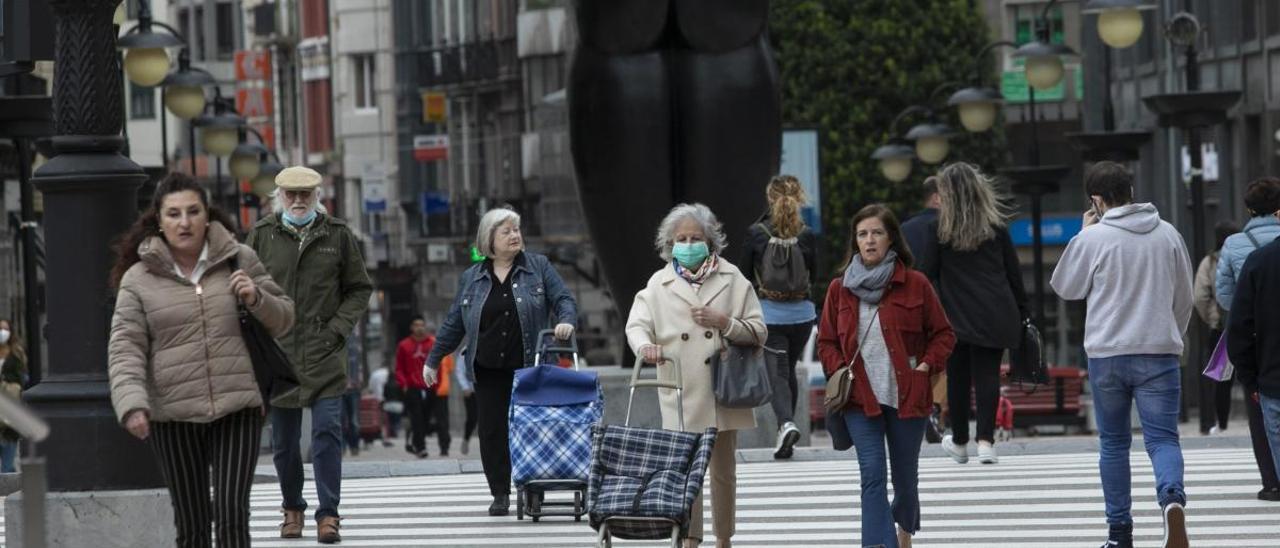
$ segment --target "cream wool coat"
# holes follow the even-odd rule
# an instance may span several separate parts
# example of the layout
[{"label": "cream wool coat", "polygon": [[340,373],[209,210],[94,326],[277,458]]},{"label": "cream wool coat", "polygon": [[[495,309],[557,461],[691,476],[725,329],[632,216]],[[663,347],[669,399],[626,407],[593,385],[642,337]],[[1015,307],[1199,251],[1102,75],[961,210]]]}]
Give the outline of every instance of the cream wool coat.
[{"label": "cream wool coat", "polygon": [[[732,318],[724,337],[737,344],[751,344],[755,340],[748,328],[755,330],[761,344],[767,339],[767,330],[763,321],[762,310],[752,285],[733,264],[721,257],[717,271],[711,274],[697,291],[669,265],[656,272],[635,298],[625,327],[629,346],[638,354],[641,347],[650,343],[661,345],[664,357],[678,359],[682,371],[683,385],[684,431],[699,432],[712,425],[720,430],[752,429],[756,426],[753,410],[724,408],[716,403],[710,359],[722,346],[722,336],[716,329],[699,326],[693,321],[691,310],[693,306],[710,306]],[[676,391],[661,389],[658,394],[664,429],[679,430]],[[670,364],[659,367],[659,379],[675,380]]]},{"label": "cream wool coat", "polygon": [[176,421],[207,423],[242,409],[262,406],[262,400],[240,327],[235,296],[230,288],[230,258],[237,257],[238,266],[250,276],[261,292],[257,303],[248,310],[277,338],[288,331],[294,322],[294,304],[273,280],[250,247],[237,243],[229,231],[213,221],[207,231],[208,267],[197,285],[178,275],[168,246],[160,236],[149,237],[139,245],[140,260],[123,275],[118,292],[109,341],[108,366],[112,402],[119,421],[136,408],[149,412],[151,422]]}]

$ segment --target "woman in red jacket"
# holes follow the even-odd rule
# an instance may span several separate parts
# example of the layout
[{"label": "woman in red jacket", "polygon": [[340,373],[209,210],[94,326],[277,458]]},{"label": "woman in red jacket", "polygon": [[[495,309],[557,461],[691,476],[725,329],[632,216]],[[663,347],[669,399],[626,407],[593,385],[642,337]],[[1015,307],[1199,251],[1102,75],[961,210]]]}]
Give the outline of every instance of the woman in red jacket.
[{"label": "woman in red jacket", "polygon": [[[853,217],[848,262],[843,276],[832,281],[826,295],[817,343],[819,356],[828,378],[843,365],[852,364],[854,386],[848,407],[827,419],[835,427],[846,427],[857,453],[861,478],[862,546],[910,547],[911,537],[921,526],[918,487],[918,461],[925,428],[932,404],[929,376],[943,372],[956,338],[938,299],[925,275],[911,269],[912,257],[902,237],[898,221],[889,210],[876,204],[863,208]],[[887,493],[888,464],[891,468],[895,497],[891,506]]]}]

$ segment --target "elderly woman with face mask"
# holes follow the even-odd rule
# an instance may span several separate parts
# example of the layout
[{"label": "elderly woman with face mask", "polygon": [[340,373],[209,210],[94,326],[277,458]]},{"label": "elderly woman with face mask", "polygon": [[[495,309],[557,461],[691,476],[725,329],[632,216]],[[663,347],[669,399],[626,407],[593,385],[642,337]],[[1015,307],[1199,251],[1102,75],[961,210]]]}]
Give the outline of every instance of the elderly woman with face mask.
[{"label": "elderly woman with face mask", "polygon": [[218,547],[249,547],[249,494],[258,457],[264,405],[240,327],[238,305],[242,305],[277,338],[291,329],[295,305],[272,279],[253,250],[234,239],[227,216],[209,206],[204,190],[186,175],[171,174],[157,186],[151,206],[118,241],[111,283],[118,289],[108,348],[108,368],[112,401],[119,420],[132,435],[151,444],[169,488],[177,534],[174,547],[212,547],[210,522],[215,525]]},{"label": "elderly woman with face mask", "polygon": [[508,440],[508,411],[516,369],[535,365],[537,337],[547,326],[552,316],[556,319],[555,336],[560,339],[571,338],[577,318],[576,302],[551,263],[545,256],[525,250],[520,227],[520,215],[510,209],[501,208],[488,211],[479,222],[475,245],[486,260],[470,267],[461,276],[457,295],[446,318],[436,334],[436,341],[427,358],[423,371],[424,380],[429,387],[437,383],[442,360],[461,346],[476,400],[482,464],[493,500],[489,510],[491,516],[507,515],[510,506],[511,468]]},{"label": "elderly woman with face mask", "polygon": [[[709,208],[701,204],[679,204],[660,222],[654,245],[665,265],[652,275],[645,288],[636,295],[625,329],[630,347],[648,363],[658,363],[665,357],[679,361],[683,384],[684,430],[701,433],[708,426],[719,429],[709,467],[714,533],[719,547],[728,547],[735,528],[736,466],[736,430],[756,428],[752,409],[727,409],[716,402],[710,358],[726,344],[748,345],[762,343],[767,337],[762,310],[753,287],[736,266],[720,256],[727,244],[721,225]],[[664,429],[679,430],[677,395],[675,391],[660,390],[659,400]],[[703,505],[700,497],[694,504],[687,546],[697,546],[703,538]],[[675,380],[669,365],[661,365],[658,375],[665,380]]]},{"label": "elderly woman with face mask", "polygon": [[[832,437],[851,439],[857,455],[861,485],[861,546],[908,547],[920,526],[920,506],[918,488],[918,461],[926,423],[933,406],[930,376],[944,371],[956,337],[926,275],[911,269],[913,260],[894,214],[880,205],[863,207],[852,219],[850,245],[844,274],[830,282],[822,312],[817,343],[819,358],[828,379],[841,367],[849,366],[854,376],[849,405],[827,417],[829,431],[849,434]],[[894,492],[893,504],[888,501],[887,488],[890,467]]]}]

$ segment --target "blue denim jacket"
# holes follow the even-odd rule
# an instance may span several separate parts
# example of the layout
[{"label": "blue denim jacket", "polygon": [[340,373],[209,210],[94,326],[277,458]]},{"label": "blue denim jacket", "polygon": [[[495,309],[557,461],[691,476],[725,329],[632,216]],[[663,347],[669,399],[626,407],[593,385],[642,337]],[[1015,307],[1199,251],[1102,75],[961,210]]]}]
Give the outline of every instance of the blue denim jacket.
[{"label": "blue denim jacket", "polygon": [[[516,299],[516,306],[522,333],[525,366],[534,365],[538,332],[549,328],[550,315],[554,314],[558,323],[567,323],[576,326],[577,312],[575,300],[546,256],[524,251],[523,260],[517,259],[512,271],[512,286]],[[446,318],[436,334],[436,341],[427,359],[427,365],[438,370],[441,359],[464,345],[463,359],[467,365],[466,376],[473,383],[475,378],[470,352],[476,348],[482,307],[494,283],[483,261],[467,269],[460,278],[458,292]]]}]

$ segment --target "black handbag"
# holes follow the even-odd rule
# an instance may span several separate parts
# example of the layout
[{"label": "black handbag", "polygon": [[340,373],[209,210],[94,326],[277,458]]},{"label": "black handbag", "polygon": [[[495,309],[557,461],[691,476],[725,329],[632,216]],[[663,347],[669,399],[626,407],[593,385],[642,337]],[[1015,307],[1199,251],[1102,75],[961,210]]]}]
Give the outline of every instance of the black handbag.
[{"label": "black handbag", "polygon": [[1049,378],[1040,331],[1030,319],[1025,319],[1023,325],[1020,348],[1009,350],[1010,374],[1010,381],[1014,383],[1037,385],[1049,383]]},{"label": "black handbag", "polygon": [[[264,407],[269,407],[271,402],[299,389],[299,382],[287,355],[261,322],[257,319],[237,297],[238,318],[245,345],[249,353],[254,371],[254,375],[262,397]],[[232,273],[239,269],[237,261],[234,257],[229,261]]]},{"label": "black handbag", "polygon": [[743,321],[742,324],[753,334],[754,344],[748,346],[731,344],[711,357],[713,372],[714,393],[719,404],[727,408],[750,409],[770,403],[772,396],[772,388],[765,355],[766,349],[754,329]]}]

